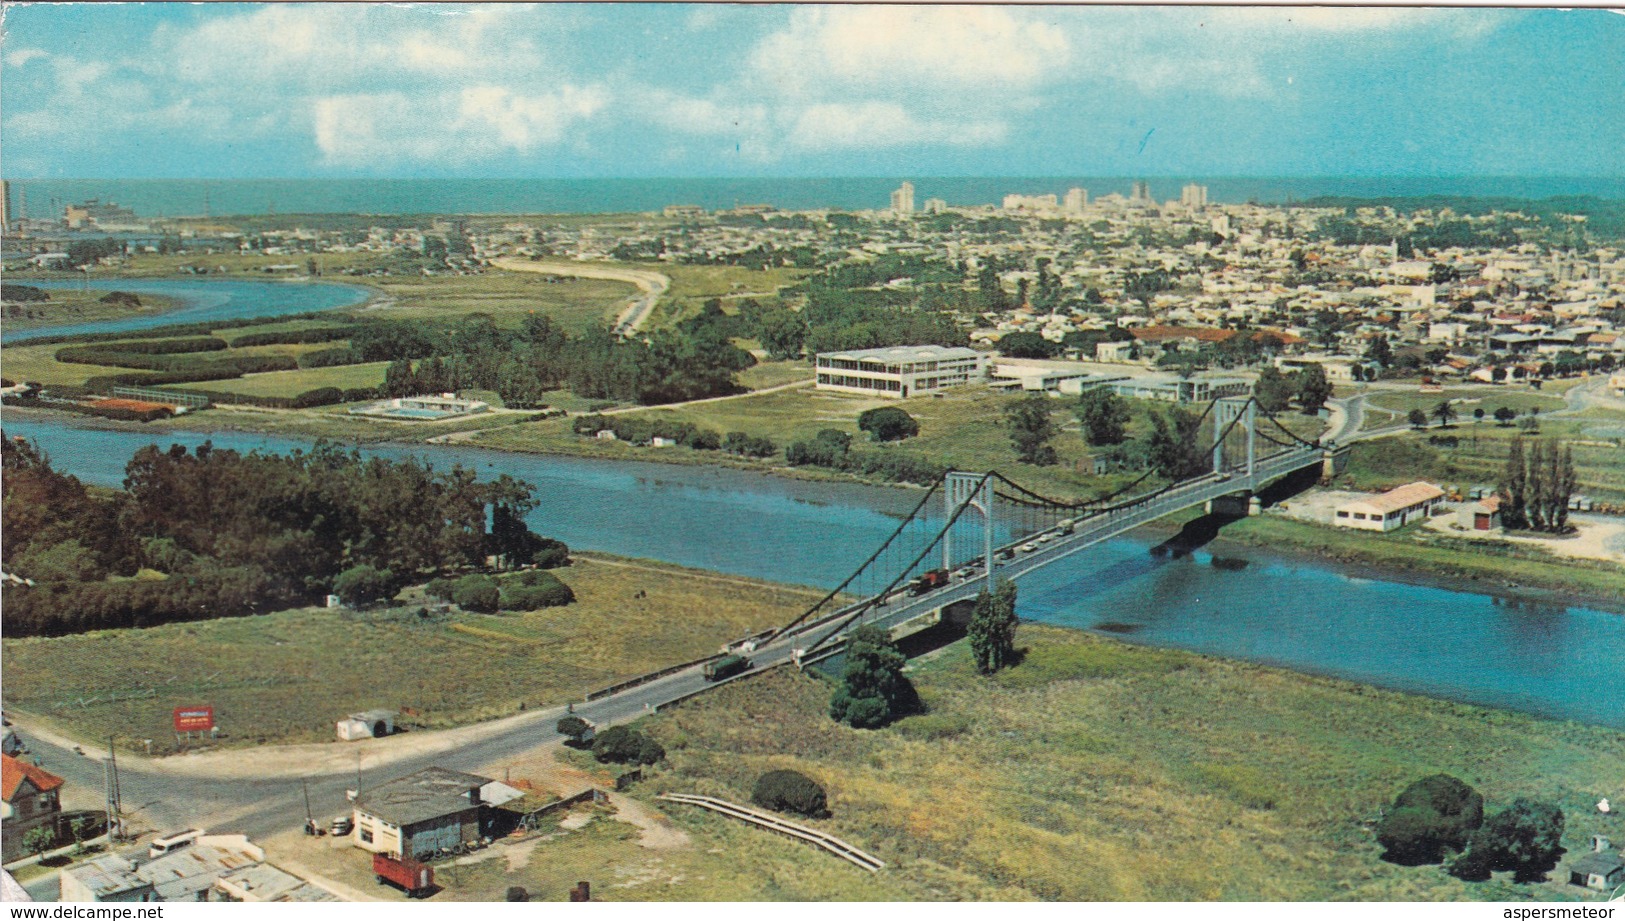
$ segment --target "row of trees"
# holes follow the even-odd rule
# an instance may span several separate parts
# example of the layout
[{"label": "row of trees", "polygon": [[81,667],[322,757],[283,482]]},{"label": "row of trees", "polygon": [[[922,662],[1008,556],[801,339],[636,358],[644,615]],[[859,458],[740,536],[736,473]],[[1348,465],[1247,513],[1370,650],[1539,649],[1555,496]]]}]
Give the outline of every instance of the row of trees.
[{"label": "row of trees", "polygon": [[1562,534],[1568,530],[1569,503],[1578,483],[1571,448],[1552,439],[1545,441],[1535,440],[1526,452],[1522,436],[1513,437],[1499,490],[1503,527]]},{"label": "row of trees", "polygon": [[1452,876],[1469,881],[1487,881],[1493,872],[1512,872],[1517,883],[1537,882],[1545,878],[1563,852],[1561,842],[1565,821],[1562,811],[1554,805],[1518,798],[1505,810],[1485,820],[1483,796],[1456,777],[1440,774],[1419,779],[1400,793],[1377,827],[1377,840],[1385,848],[1384,859],[1409,866],[1438,863],[1450,856],[1445,868]]},{"label": "row of trees", "polygon": [[[78,480],[53,470],[47,457],[30,444],[3,441],[3,558],[6,569],[38,582],[7,595],[7,629],[20,635],[61,633],[261,612],[312,600],[330,591],[341,574],[364,594],[384,591],[391,584],[484,564],[490,555],[520,566],[558,549],[522,523],[535,504],[532,487],[506,476],[484,483],[460,466],[442,472],[412,457],[394,462],[319,442],[313,449],[282,455],[217,450],[207,442],[191,452],[182,446],[142,448],[128,463],[123,491],[93,495]],[[167,578],[109,582],[109,575],[129,576],[148,569]]]},{"label": "row of trees", "polygon": [[1285,375],[1273,366],[1267,366],[1262,370],[1254,388],[1254,395],[1261,410],[1272,414],[1284,411],[1293,400],[1297,401],[1302,412],[1307,415],[1313,415],[1319,412],[1333,393],[1332,385],[1319,365],[1310,365],[1304,369]]}]

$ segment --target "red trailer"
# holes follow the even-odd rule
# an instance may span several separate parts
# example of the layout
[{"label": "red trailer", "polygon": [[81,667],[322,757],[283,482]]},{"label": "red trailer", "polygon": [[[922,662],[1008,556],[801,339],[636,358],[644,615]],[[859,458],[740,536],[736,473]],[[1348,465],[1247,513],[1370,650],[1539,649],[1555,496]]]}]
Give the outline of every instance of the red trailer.
[{"label": "red trailer", "polygon": [[420,898],[430,893],[434,888],[434,873],[433,868],[409,859],[397,860],[381,853],[373,854],[373,869],[379,884],[392,883],[406,891],[409,898]]},{"label": "red trailer", "polygon": [[910,588],[911,594],[918,596],[948,584],[948,572],[944,569],[935,569],[927,572],[915,579]]}]

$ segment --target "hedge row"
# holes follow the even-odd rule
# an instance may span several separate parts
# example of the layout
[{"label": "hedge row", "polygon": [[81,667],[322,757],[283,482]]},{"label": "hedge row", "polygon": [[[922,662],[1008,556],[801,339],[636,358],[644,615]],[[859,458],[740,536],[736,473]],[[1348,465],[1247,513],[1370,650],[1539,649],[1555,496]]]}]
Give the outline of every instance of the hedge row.
[{"label": "hedge row", "polygon": [[158,339],[180,336],[207,335],[219,330],[232,329],[302,320],[333,319],[330,312],[307,312],[299,314],[235,319],[166,325],[145,330],[134,330],[118,332],[62,334],[27,338],[24,342],[29,346],[75,343],[82,344],[116,342],[125,340]]},{"label": "hedge row", "polygon": [[233,339],[230,344],[234,348],[281,344],[296,344],[317,343],[346,340],[359,328],[353,324],[348,326],[320,327],[298,330],[247,334]]},{"label": "hedge row", "polygon": [[150,372],[136,372],[98,376],[85,381],[85,389],[94,392],[103,392],[114,386],[144,386],[235,379],[247,373],[294,370],[298,368],[297,361],[291,356],[244,356],[210,362],[200,362],[188,367]]},{"label": "hedge row", "polygon": [[188,387],[171,388],[178,394],[201,396],[216,404],[231,405],[245,405],[284,409],[293,408],[306,408],[379,399],[379,391],[375,388],[352,388],[342,390],[330,387],[317,388],[289,397],[260,396]]},{"label": "hedge row", "polygon": [[69,346],[57,350],[54,356],[57,361],[68,363],[112,365],[160,370],[145,363],[181,360],[167,357],[225,350],[228,346],[225,340],[213,337],[182,338],[123,342],[107,345]]},{"label": "hedge row", "polygon": [[347,347],[325,349],[309,352],[299,356],[298,363],[301,368],[316,368],[360,364],[365,362],[364,356],[357,350]]}]

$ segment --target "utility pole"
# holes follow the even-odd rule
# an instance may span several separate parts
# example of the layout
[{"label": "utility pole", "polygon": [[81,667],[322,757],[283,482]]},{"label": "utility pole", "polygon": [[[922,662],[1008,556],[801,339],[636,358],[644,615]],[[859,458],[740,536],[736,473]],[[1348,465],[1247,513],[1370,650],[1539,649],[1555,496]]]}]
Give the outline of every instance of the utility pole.
[{"label": "utility pole", "polygon": [[315,830],[315,824],[311,809],[308,791],[308,784],[306,780],[302,778],[301,783],[307,816],[307,834],[314,834]]},{"label": "utility pole", "polygon": [[108,820],[108,832],[110,840],[122,840],[121,800],[117,773],[116,756],[111,735],[108,749],[109,755],[104,761],[104,785],[106,797],[106,808]]}]

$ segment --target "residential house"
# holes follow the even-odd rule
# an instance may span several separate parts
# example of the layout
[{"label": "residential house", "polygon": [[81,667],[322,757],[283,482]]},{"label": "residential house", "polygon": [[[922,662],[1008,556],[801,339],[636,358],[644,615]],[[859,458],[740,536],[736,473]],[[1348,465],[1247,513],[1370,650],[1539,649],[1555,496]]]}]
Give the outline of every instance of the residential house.
[{"label": "residential house", "polygon": [[0,756],[0,791],[4,795],[0,807],[0,850],[6,863],[24,856],[23,838],[31,831],[40,827],[49,828],[54,836],[61,810],[59,794],[63,779],[19,758],[8,754]]}]

